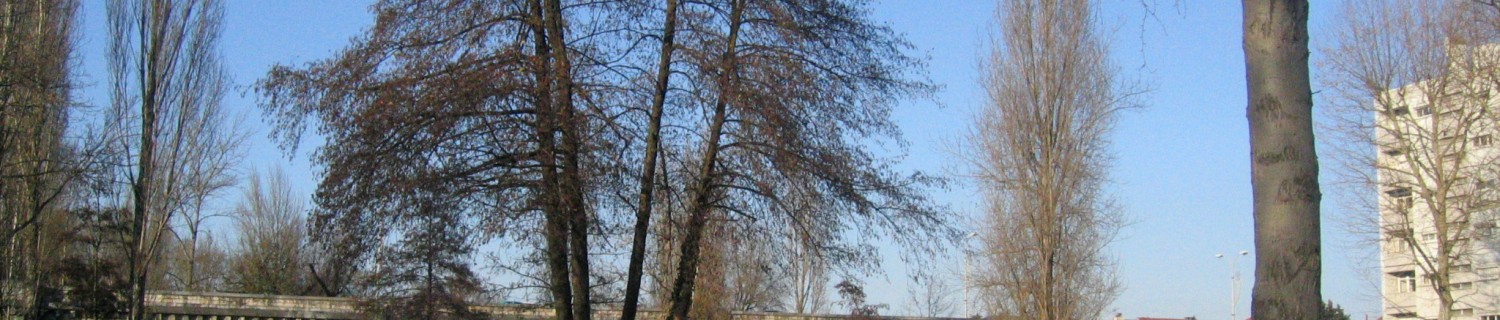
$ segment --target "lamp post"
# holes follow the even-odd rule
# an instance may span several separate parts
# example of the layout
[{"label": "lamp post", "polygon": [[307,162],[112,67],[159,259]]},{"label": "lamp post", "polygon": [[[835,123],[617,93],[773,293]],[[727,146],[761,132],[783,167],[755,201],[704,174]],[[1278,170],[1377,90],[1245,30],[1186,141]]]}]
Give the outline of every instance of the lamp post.
[{"label": "lamp post", "polygon": [[971,285],[969,280],[970,268],[973,253],[969,251],[968,240],[974,238],[978,235],[977,232],[970,232],[965,236],[964,243],[964,250],[965,254],[964,265],[963,283],[962,284],[964,292],[963,303],[963,317],[966,318],[971,317],[970,308],[970,296],[969,291]]},{"label": "lamp post", "polygon": [[[1231,255],[1228,261],[1232,272],[1231,283],[1232,292],[1231,295],[1231,305],[1230,320],[1237,320],[1237,306],[1239,289],[1241,281],[1240,274],[1237,269],[1236,262],[1239,257],[1248,255],[1248,251],[1241,251],[1236,255]],[[1225,254],[1217,254],[1215,258],[1223,259],[1225,258]]]}]

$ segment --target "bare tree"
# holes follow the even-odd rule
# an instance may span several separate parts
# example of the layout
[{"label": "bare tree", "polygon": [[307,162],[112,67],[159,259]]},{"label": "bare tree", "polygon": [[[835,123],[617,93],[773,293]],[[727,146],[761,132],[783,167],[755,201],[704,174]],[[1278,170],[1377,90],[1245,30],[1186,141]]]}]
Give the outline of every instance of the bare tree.
[{"label": "bare tree", "polygon": [[[692,308],[687,312],[692,319],[730,319],[732,312],[749,311],[780,310],[783,303],[779,298],[787,294],[784,289],[791,284],[779,278],[785,275],[786,255],[780,254],[784,248],[781,241],[764,238],[764,234],[747,230],[748,224],[717,213],[709,222],[710,233],[715,235],[716,241],[704,243],[700,251],[700,263],[697,270]],[[656,281],[650,289],[655,295],[654,300],[669,306],[672,285],[675,281],[675,262],[679,260],[677,252],[681,245],[681,226],[686,222],[680,207],[663,210],[667,215],[658,218],[656,262],[648,271]]]},{"label": "bare tree", "polygon": [[[458,229],[480,231],[462,243],[500,242],[541,252],[516,261],[536,267],[505,266],[544,286],[555,311],[563,318],[586,318],[604,279],[590,256],[609,241],[592,241],[591,237],[613,236],[621,216],[651,223],[650,210],[670,209],[688,213],[664,220],[695,222],[670,244],[684,254],[696,249],[710,215],[722,215],[750,234],[776,236],[779,227],[813,231],[805,242],[834,266],[866,266],[876,260],[868,246],[852,245],[861,231],[885,231],[911,247],[941,248],[928,240],[945,235],[944,215],[918,192],[940,181],[918,173],[906,177],[890,170],[891,162],[867,152],[865,136],[902,143],[887,116],[895,98],[929,93],[933,86],[910,77],[921,62],[903,53],[909,47],[887,28],[869,22],[858,3],[803,1],[775,3],[717,1],[681,3],[679,37],[662,47],[672,52],[638,50],[642,35],[665,31],[621,23],[640,16],[658,17],[664,11],[645,1],[390,1],[376,6],[377,25],[338,56],[300,68],[276,67],[258,86],[264,109],[278,119],[276,135],[292,143],[310,118],[331,143],[321,147],[315,161],[329,170],[317,193],[313,237],[349,250],[353,265],[370,265],[385,236],[419,231],[407,210],[436,200],[415,195],[441,191]],[[828,210],[801,213],[781,199],[809,197]],[[726,41],[737,24],[747,25],[746,42]],[[670,204],[653,199],[656,192],[687,195]],[[685,309],[693,296],[684,285],[679,295]],[[742,21],[731,23],[735,6],[745,7]],[[684,264],[677,270],[695,270],[696,257]],[[725,53],[743,51],[741,58],[727,59]],[[696,276],[671,278],[691,283]],[[636,137],[648,140],[643,151]],[[662,169],[647,176],[645,168]]]},{"label": "bare tree", "polygon": [[[824,260],[826,256],[817,251],[823,249],[808,244],[826,238],[799,235],[806,230],[794,225],[779,226],[761,224],[742,216],[718,211],[708,222],[715,241],[703,243],[690,315],[693,319],[723,319],[738,311],[764,311],[775,310],[811,313],[821,312],[827,304],[825,291],[830,285],[827,275],[830,267]],[[646,271],[654,281],[646,287],[657,305],[670,306],[670,292],[675,279],[675,269],[686,219],[678,192],[668,192],[663,203],[655,211],[663,213],[655,220],[653,262]]]},{"label": "bare tree", "polygon": [[244,155],[238,150],[245,136],[237,126],[225,121],[227,117],[219,107],[202,110],[200,114],[180,121],[194,127],[181,129],[185,137],[176,142],[181,146],[174,153],[177,158],[173,176],[182,181],[178,195],[180,203],[174,216],[178,221],[169,231],[179,249],[168,252],[168,259],[174,264],[167,274],[174,288],[197,291],[217,289],[223,281],[224,251],[214,244],[207,224],[213,219],[224,216],[210,207],[210,202],[238,181],[232,169]]},{"label": "bare tree", "polygon": [[[383,300],[403,298],[396,295],[420,293],[409,288],[433,288],[414,273],[400,273],[404,277],[386,279],[385,260],[397,258],[411,272],[422,271],[409,260],[431,250],[406,250],[405,245],[426,245],[406,235],[448,235],[419,222],[429,220],[417,214],[460,214],[466,218],[450,220],[458,228],[478,227],[472,238],[515,236],[517,243],[531,244],[532,234],[544,233],[544,250],[558,259],[547,259],[548,286],[559,315],[571,314],[571,289],[568,281],[566,216],[558,211],[554,129],[543,128],[554,113],[543,110],[552,93],[538,88],[549,65],[542,54],[528,52],[535,45],[534,30],[543,38],[541,0],[514,2],[450,1],[405,1],[381,3],[373,7],[376,19],[372,28],[337,55],[302,67],[275,66],[257,85],[263,111],[277,121],[274,133],[287,149],[295,148],[310,121],[329,142],[320,147],[312,162],[327,169],[316,191],[308,229],[314,247],[333,249],[322,256],[333,262],[317,274],[366,274]],[[442,206],[455,212],[413,210],[434,204],[433,189],[453,192],[440,197],[463,202],[460,206]],[[541,217],[544,232],[529,228],[533,213]],[[483,240],[465,239],[459,243]]]},{"label": "bare tree", "polygon": [[342,255],[347,253],[335,247],[337,243],[329,242],[314,242],[309,238],[305,244],[305,251],[308,255],[306,270],[314,287],[310,295],[331,297],[356,296],[362,287],[357,282],[361,275],[357,266],[348,262],[357,260]]},{"label": "bare tree", "polygon": [[676,44],[675,40],[679,6],[679,0],[665,0],[665,4],[661,34],[661,44],[653,87],[644,153],[640,169],[640,192],[636,210],[635,223],[629,262],[624,304],[622,308],[622,320],[634,320],[637,315],[645,260],[648,235],[650,228],[652,212],[655,206],[658,159],[661,153],[661,128],[672,69],[673,54]]},{"label": "bare tree", "polygon": [[44,253],[53,231],[61,227],[55,223],[62,221],[63,205],[70,182],[80,177],[80,153],[75,153],[64,137],[72,104],[69,61],[75,39],[74,30],[77,2],[51,0],[8,1],[0,5],[0,233],[0,298],[0,316],[19,315],[41,305],[41,290],[50,275],[48,264],[56,262],[57,255]]},{"label": "bare tree", "polygon": [[1321,257],[1318,164],[1311,118],[1312,98],[1308,67],[1308,2],[1301,0],[1243,0],[1243,27],[1248,96],[1246,111],[1250,130],[1255,229],[1256,278],[1252,296],[1252,316],[1258,319],[1318,319],[1321,311]]},{"label": "bare tree", "polygon": [[972,170],[987,200],[986,232],[982,232],[981,275],[975,284],[990,295],[990,308],[999,314],[1031,319],[1097,319],[1120,292],[1120,284],[1114,277],[1114,261],[1104,252],[1124,223],[1119,211],[1103,191],[1109,166],[1108,137],[1120,109],[1128,106],[1128,94],[1121,86],[1108,59],[1108,48],[1098,32],[1097,3],[1087,0],[1038,1],[1034,0],[1000,1],[998,46],[989,57],[985,82],[989,102],[979,116],[970,138]]},{"label": "bare tree", "polygon": [[221,192],[234,185],[238,181],[232,169],[244,155],[238,151],[245,135],[237,126],[225,121],[227,117],[219,107],[202,110],[201,114],[178,120],[185,125],[195,126],[182,129],[183,138],[176,141],[180,146],[173,152],[176,158],[172,176],[180,180],[180,191],[176,191],[178,205],[173,216],[176,221],[169,230],[175,248],[165,251],[167,259],[171,265],[167,269],[167,280],[172,282],[172,288],[183,290],[208,291],[220,289],[224,281],[225,252],[213,242],[211,233],[208,229],[210,220],[225,216],[210,206],[210,202],[219,197]]},{"label": "bare tree", "polygon": [[[779,281],[785,274],[782,261],[786,256],[779,254],[783,248],[780,241],[768,241],[756,233],[747,231],[748,225],[740,221],[720,218],[714,220],[714,234],[719,235],[717,242],[705,244],[705,256],[713,258],[702,267],[698,280],[714,288],[712,294],[700,290],[695,297],[695,304],[711,306],[716,310],[710,314],[722,315],[727,319],[732,312],[747,311],[782,311],[782,302],[779,298],[787,294],[785,281]],[[699,316],[694,319],[712,318]],[[696,306],[695,309],[709,309]]]},{"label": "bare tree", "polygon": [[723,258],[727,267],[723,275],[730,309],[734,311],[779,311],[783,309],[780,297],[787,295],[786,281],[779,281],[785,274],[783,269],[775,267],[780,264],[780,247],[776,242],[766,241],[751,234],[744,237],[736,237],[725,243],[723,248],[726,253]]},{"label": "bare tree", "polygon": [[399,245],[382,247],[374,257],[379,267],[371,278],[372,293],[364,306],[367,312],[386,319],[486,319],[484,315],[470,309],[471,299],[479,290],[478,278],[473,274],[466,258],[473,246],[470,236],[474,230],[456,220],[462,218],[452,206],[460,202],[446,197],[447,192],[439,190],[423,190],[417,196],[431,200],[406,209],[411,212],[410,217],[401,223],[410,225],[402,236]]},{"label": "bare tree", "polygon": [[[549,227],[559,224],[566,225],[567,252],[568,282],[572,287],[572,319],[587,320],[592,318],[592,288],[588,237],[592,219],[584,184],[590,182],[583,176],[584,136],[588,123],[575,100],[580,91],[573,74],[574,70],[575,48],[567,40],[570,36],[565,29],[569,24],[565,19],[561,0],[542,0],[539,6],[541,27],[532,30],[538,31],[536,51],[543,60],[551,63],[540,77],[539,95],[546,96],[541,110],[549,111],[553,114],[543,113],[544,145],[551,145],[542,152],[556,157],[555,168],[547,170],[555,176],[555,189],[550,194],[559,219]],[[558,136],[554,143],[553,132]]]},{"label": "bare tree", "polygon": [[[651,233],[654,250],[650,251],[651,264],[643,272],[653,281],[644,287],[652,302],[657,308],[664,309],[670,305],[672,283],[674,283],[676,263],[679,259],[677,250],[681,248],[681,240],[683,229],[683,213],[682,196],[667,184],[660,184],[664,187],[663,199],[654,204],[657,208],[653,210],[659,213],[654,219]],[[671,173],[677,170],[662,170],[666,173]]]},{"label": "bare tree", "polygon": [[1488,12],[1468,1],[1411,2],[1407,1],[1383,1],[1372,3],[1346,3],[1331,46],[1323,49],[1328,71],[1324,80],[1333,92],[1327,114],[1336,121],[1329,128],[1340,143],[1334,147],[1342,168],[1339,176],[1351,194],[1351,224],[1367,245],[1380,247],[1382,296],[1390,302],[1414,300],[1419,282],[1438,299],[1436,314],[1424,314],[1432,310],[1400,309],[1408,303],[1387,303],[1389,311],[1450,320],[1461,304],[1477,306],[1495,303],[1472,289],[1476,266],[1494,264],[1496,257],[1482,244],[1492,238],[1497,217],[1500,153],[1491,151],[1499,114],[1491,97],[1500,83],[1500,49],[1491,44],[1500,38]]},{"label": "bare tree", "polygon": [[[817,230],[806,233],[830,262],[851,266],[869,262],[873,254],[841,240],[845,231],[886,232],[895,243],[920,250],[938,239],[955,235],[947,227],[944,212],[927,201],[920,189],[941,182],[919,173],[904,177],[890,169],[888,160],[871,155],[863,145],[865,137],[898,139],[898,130],[888,117],[891,104],[898,99],[930,92],[932,86],[911,76],[922,65],[904,52],[910,46],[884,26],[871,22],[861,3],[838,1],[730,1],[694,2],[690,31],[680,49],[686,58],[682,66],[692,98],[683,105],[700,113],[692,154],[683,174],[684,214],[670,299],[669,319],[690,319],[703,241],[722,241],[722,235],[707,233],[715,215],[746,222],[748,232],[765,234],[772,230]],[[804,211],[792,201],[814,202],[816,211]]]},{"label": "bare tree", "polygon": [[844,304],[850,312],[849,319],[863,320],[876,319],[880,318],[879,311],[889,307],[884,304],[867,304],[863,287],[857,282],[849,280],[844,280],[835,285],[838,293],[841,298],[841,304]]},{"label": "bare tree", "polygon": [[800,236],[801,232],[790,232],[789,237],[789,245],[788,262],[786,267],[788,276],[786,279],[789,292],[786,296],[790,300],[784,304],[790,307],[789,311],[801,314],[814,314],[823,313],[828,304],[827,298],[830,279],[828,275],[829,268],[822,255],[816,251],[820,249],[812,245],[810,241],[812,237]]},{"label": "bare tree", "polygon": [[912,278],[911,284],[908,288],[909,301],[906,307],[909,315],[935,318],[948,316],[955,312],[955,304],[952,300],[956,287],[935,274],[924,271],[918,271]]},{"label": "bare tree", "polygon": [[258,86],[265,111],[278,119],[276,135],[293,146],[309,118],[331,142],[321,148],[314,162],[329,169],[317,193],[313,240],[348,251],[337,255],[353,264],[369,264],[386,235],[426,232],[422,224],[396,223],[415,220],[406,209],[427,206],[441,197],[443,211],[422,211],[458,217],[432,217],[461,224],[454,230],[474,230],[463,243],[481,243],[504,238],[503,245],[539,249],[538,269],[504,267],[533,273],[525,276],[542,280],[557,314],[564,319],[590,317],[594,276],[591,267],[591,241],[601,210],[617,200],[602,197],[617,185],[598,183],[606,175],[619,175],[612,147],[611,135],[621,108],[606,99],[617,70],[603,70],[613,49],[605,48],[619,38],[597,26],[611,21],[585,12],[607,15],[632,2],[569,2],[540,0],[499,2],[453,0],[449,1],[398,1],[378,4],[374,28],[337,56],[303,68],[275,67]]},{"label": "bare tree", "polygon": [[66,234],[69,246],[63,263],[57,271],[58,282],[64,287],[71,289],[64,295],[80,316],[89,316],[99,318],[118,318],[127,312],[130,306],[123,294],[129,292],[130,286],[125,268],[127,243],[123,243],[114,235],[126,232],[126,222],[117,220],[130,216],[126,212],[106,212],[127,210],[116,206],[105,210],[98,207],[81,207],[70,212],[78,221],[77,228]]},{"label": "bare tree", "polygon": [[[722,237],[723,241],[716,241],[712,243],[705,243],[700,250],[701,263],[698,267],[695,280],[696,288],[691,298],[693,303],[688,313],[690,319],[705,319],[726,320],[730,318],[734,309],[733,293],[728,280],[729,274],[733,272],[735,267],[729,257],[737,253],[730,251],[727,241],[731,237]],[[723,224],[715,221],[708,226],[716,233],[727,231]]]},{"label": "bare tree", "polygon": [[229,267],[229,254],[213,234],[206,229],[206,225],[200,224],[191,228],[186,235],[179,233],[163,248],[165,261],[163,267],[166,277],[164,286],[173,290],[201,292],[220,292],[227,289],[226,282],[231,274]]},{"label": "bare tree", "polygon": [[131,313],[133,319],[144,319],[143,303],[154,261],[159,254],[164,234],[169,233],[171,220],[201,195],[217,190],[209,185],[225,185],[206,182],[223,179],[223,172],[215,169],[225,167],[210,162],[231,160],[215,156],[235,150],[236,139],[225,126],[220,104],[225,87],[226,78],[220,64],[217,44],[223,13],[222,4],[212,0],[157,1],[111,1],[107,8],[110,34],[109,59],[112,90],[112,120],[121,131],[116,144],[129,158],[121,173],[128,184],[130,215],[126,234]]},{"label": "bare tree", "polygon": [[302,199],[294,195],[283,171],[278,168],[263,176],[257,174],[250,177],[242,198],[234,210],[235,226],[238,242],[229,264],[233,275],[228,281],[229,289],[238,292],[258,294],[291,295],[301,295],[311,290],[306,266],[311,262],[306,251],[305,211]]}]

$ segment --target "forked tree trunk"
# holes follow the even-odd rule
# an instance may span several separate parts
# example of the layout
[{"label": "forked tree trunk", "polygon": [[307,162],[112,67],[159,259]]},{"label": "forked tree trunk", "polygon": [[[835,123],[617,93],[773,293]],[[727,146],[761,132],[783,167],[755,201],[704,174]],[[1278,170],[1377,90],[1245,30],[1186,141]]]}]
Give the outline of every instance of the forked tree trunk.
[{"label": "forked tree trunk", "polygon": [[565,31],[560,0],[545,0],[543,20],[551,50],[553,65],[550,72],[556,94],[553,101],[556,109],[554,113],[559,121],[554,123],[560,131],[563,146],[560,150],[562,175],[559,181],[560,188],[555,196],[559,198],[560,209],[568,220],[569,250],[573,299],[572,306],[573,318],[577,320],[591,320],[590,275],[588,245],[588,230],[589,218],[583,193],[583,179],[579,160],[583,147],[581,133],[585,120],[580,118],[573,102],[574,94],[568,45],[564,36]]},{"label": "forked tree trunk", "polygon": [[1243,24],[1248,93],[1247,117],[1250,127],[1256,258],[1256,277],[1252,298],[1252,316],[1256,319],[1319,319],[1322,305],[1320,292],[1321,256],[1319,213],[1320,193],[1311,114],[1312,104],[1308,64],[1308,3],[1304,0],[1243,0]]},{"label": "forked tree trunk", "polygon": [[544,20],[544,12],[542,0],[531,0],[531,26],[535,43],[536,58],[544,61],[537,63],[536,113],[539,156],[539,165],[542,169],[542,209],[545,221],[544,232],[546,251],[546,263],[549,279],[548,286],[552,294],[555,318],[559,320],[572,320],[572,304],[573,296],[570,284],[567,257],[568,220],[562,211],[557,195],[559,190],[556,169],[555,125],[552,120],[554,114],[551,98],[550,74],[546,60],[551,56]]}]

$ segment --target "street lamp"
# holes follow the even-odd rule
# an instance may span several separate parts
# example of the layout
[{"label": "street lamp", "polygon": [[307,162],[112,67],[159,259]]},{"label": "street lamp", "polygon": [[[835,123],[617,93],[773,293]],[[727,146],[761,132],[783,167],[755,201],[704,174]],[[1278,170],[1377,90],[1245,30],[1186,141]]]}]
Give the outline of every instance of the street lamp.
[{"label": "street lamp", "polygon": [[964,262],[963,287],[964,292],[963,303],[963,309],[964,313],[963,317],[967,318],[971,316],[970,309],[970,296],[969,291],[971,285],[969,280],[970,266],[973,254],[968,249],[968,240],[977,237],[977,232],[970,232],[965,236],[964,243],[965,258]]},{"label": "street lamp", "polygon": [[[1239,289],[1241,281],[1240,274],[1237,269],[1236,262],[1239,257],[1248,255],[1248,251],[1240,251],[1238,255],[1232,255],[1228,260],[1232,272],[1231,283],[1232,290],[1231,297],[1231,320],[1237,320],[1237,306]],[[1225,254],[1216,254],[1216,258],[1222,259],[1225,258]]]}]

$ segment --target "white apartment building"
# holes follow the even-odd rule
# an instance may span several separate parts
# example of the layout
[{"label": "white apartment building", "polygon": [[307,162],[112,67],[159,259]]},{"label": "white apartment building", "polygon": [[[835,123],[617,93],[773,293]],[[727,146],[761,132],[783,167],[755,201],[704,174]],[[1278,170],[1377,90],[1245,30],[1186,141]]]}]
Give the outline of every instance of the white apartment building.
[{"label": "white apartment building", "polygon": [[[1490,83],[1454,64],[1443,79],[1420,81],[1385,93],[1386,97],[1375,102],[1375,142],[1379,150],[1373,161],[1377,167],[1375,180],[1379,187],[1380,265],[1384,319],[1438,319],[1443,308],[1439,288],[1444,288],[1453,303],[1448,311],[1451,319],[1500,320],[1500,231],[1495,228],[1500,215],[1500,148],[1495,142],[1500,136],[1500,93]],[[1428,92],[1444,92],[1437,96]]]}]

